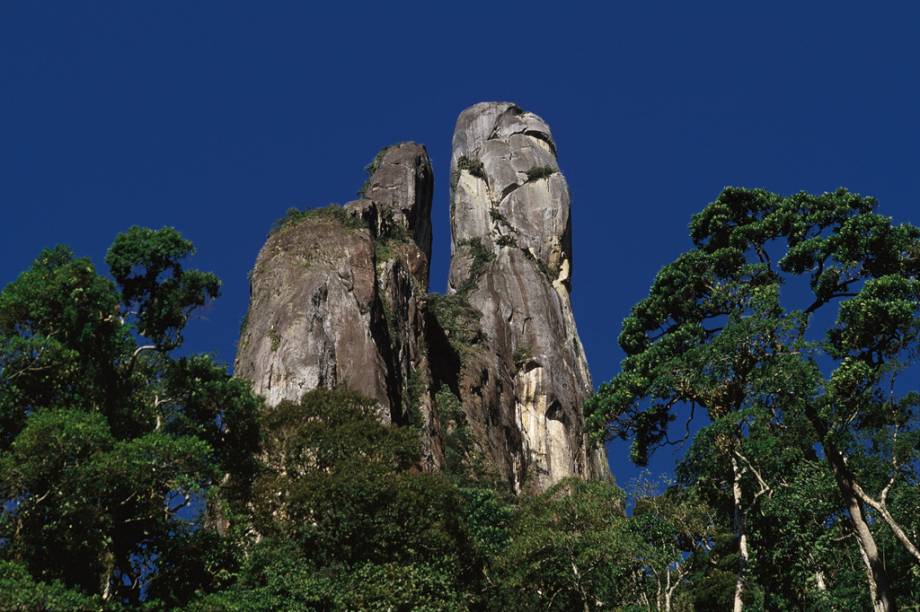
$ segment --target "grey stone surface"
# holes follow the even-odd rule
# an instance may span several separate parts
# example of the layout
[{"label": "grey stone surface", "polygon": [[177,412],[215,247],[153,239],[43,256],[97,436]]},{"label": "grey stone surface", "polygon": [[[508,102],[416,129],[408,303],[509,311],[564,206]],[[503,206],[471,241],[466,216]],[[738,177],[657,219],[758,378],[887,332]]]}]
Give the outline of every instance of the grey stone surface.
[{"label": "grey stone surface", "polygon": [[431,243],[430,217],[433,177],[427,151],[416,143],[403,143],[384,149],[375,160],[362,199],[337,207],[313,211],[272,233],[261,250],[251,277],[250,307],[239,344],[235,369],[236,375],[252,381],[255,390],[272,406],[283,400],[297,400],[308,390],[344,386],[378,401],[382,420],[422,426],[425,468],[434,469],[441,463],[437,420],[431,410],[428,357],[425,348],[425,310]]},{"label": "grey stone surface", "polygon": [[576,330],[571,304],[571,235],[569,191],[555,158],[555,144],[544,120],[508,102],[480,103],[464,111],[458,119],[453,140],[451,221],[453,250],[448,289],[478,312],[482,342],[463,360],[458,386],[461,404],[485,453],[517,490],[543,490],[567,476],[606,478],[610,475],[603,448],[592,448],[585,435],[582,406],[592,389],[586,358]]},{"label": "grey stone surface", "polygon": [[236,374],[253,382],[254,388],[271,406],[285,399],[298,400],[304,392],[319,387],[331,388],[344,383],[389,407],[389,393],[379,331],[380,325],[375,282],[374,244],[369,230],[348,227],[330,215],[318,214],[278,230],[270,237],[259,254],[251,279],[251,298],[249,311],[238,349]]}]

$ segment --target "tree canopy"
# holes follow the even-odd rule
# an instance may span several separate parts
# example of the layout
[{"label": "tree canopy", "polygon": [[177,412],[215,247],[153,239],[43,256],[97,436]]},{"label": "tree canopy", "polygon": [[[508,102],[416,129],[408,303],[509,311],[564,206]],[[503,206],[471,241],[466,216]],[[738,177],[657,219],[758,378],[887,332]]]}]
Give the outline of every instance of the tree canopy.
[{"label": "tree canopy", "polygon": [[[706,489],[730,507],[739,560],[736,566],[735,609],[756,591],[756,572],[766,568],[781,535],[801,539],[802,547],[777,558],[777,563],[808,563],[793,600],[797,606],[822,600],[839,554],[822,561],[823,536],[840,528],[839,538],[854,540],[867,574],[866,602],[878,609],[894,609],[898,598],[909,602],[916,594],[916,578],[894,581],[882,557],[880,540],[892,538],[901,544],[889,553],[916,567],[918,534],[908,527],[920,509],[903,501],[896,512],[888,499],[916,499],[918,447],[917,393],[908,374],[916,364],[920,314],[920,229],[879,215],[876,200],[840,190],[819,195],[801,193],[786,197],[760,190],[729,188],[690,221],[690,235],[695,246],[660,271],[646,297],[634,306],[618,339],[626,355],[618,375],[602,387],[587,409],[597,435],[632,439],[634,460],[643,465],[652,449],[668,442],[669,429],[679,410],[704,410],[710,423],[696,436],[683,468],[684,484]],[[799,502],[792,510],[776,505],[778,501],[833,503],[814,519],[821,530],[794,526],[817,508]],[[773,535],[755,544],[768,532],[759,523],[769,516]]]},{"label": "tree canopy", "polygon": [[[181,345],[182,331],[193,312],[217,296],[219,283],[212,274],[182,268],[182,260],[193,253],[192,245],[171,228],[156,230],[133,228],[117,238],[107,256],[115,282],[97,273],[92,263],[61,247],[43,251],[31,266],[0,293],[0,484],[5,505],[0,520],[0,554],[7,560],[9,580],[18,580],[28,572],[34,579],[68,586],[104,602],[137,603],[143,598],[152,563],[173,548],[173,540],[194,532],[205,494],[223,495],[229,501],[241,501],[254,476],[254,453],[258,446],[256,419],[260,403],[241,380],[234,380],[207,356],[174,357],[172,351]],[[56,593],[55,588],[36,587],[35,592]]]}]

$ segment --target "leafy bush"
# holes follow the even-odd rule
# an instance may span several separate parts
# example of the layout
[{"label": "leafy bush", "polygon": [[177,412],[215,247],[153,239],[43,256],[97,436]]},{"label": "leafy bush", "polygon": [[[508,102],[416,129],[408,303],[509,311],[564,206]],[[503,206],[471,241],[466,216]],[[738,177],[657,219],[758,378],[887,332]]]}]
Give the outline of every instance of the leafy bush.
[{"label": "leafy bush", "polygon": [[473,176],[484,179],[486,177],[483,163],[481,160],[464,156],[459,156],[457,164],[457,169],[461,171],[465,170],[466,171]]},{"label": "leafy bush", "polygon": [[528,181],[533,181],[548,177],[559,171],[550,166],[537,166],[527,170],[526,173]]}]

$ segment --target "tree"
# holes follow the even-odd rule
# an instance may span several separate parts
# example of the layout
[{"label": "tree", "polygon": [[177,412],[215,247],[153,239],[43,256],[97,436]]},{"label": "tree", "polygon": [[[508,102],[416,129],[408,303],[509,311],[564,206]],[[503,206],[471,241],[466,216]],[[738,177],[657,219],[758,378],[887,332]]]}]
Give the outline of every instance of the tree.
[{"label": "tree", "polygon": [[26,568],[21,565],[7,561],[0,561],[0,609],[9,610],[92,610],[101,608],[101,600],[97,597],[90,597],[78,591],[69,589],[59,582],[46,583],[35,581]]},{"label": "tree", "polygon": [[632,491],[635,506],[628,525],[633,535],[632,555],[641,565],[644,577],[641,595],[646,606],[650,608],[653,600],[656,610],[671,612],[676,594],[697,563],[711,552],[717,529],[712,511],[696,494],[692,488],[682,488],[671,484],[660,494],[654,483],[641,478]]},{"label": "tree", "polygon": [[135,227],[117,237],[106,257],[116,282],[99,275],[89,260],[78,258],[63,246],[43,251],[29,269],[0,292],[0,496],[5,501],[0,519],[0,554],[39,581],[55,581],[106,602],[138,602],[158,563],[167,565],[173,541],[199,529],[198,515],[206,497],[242,500],[252,479],[258,439],[255,417],[260,403],[243,382],[234,380],[207,356],[175,358],[170,353],[181,346],[183,330],[193,312],[217,296],[219,283],[212,274],[184,268],[181,261],[193,253],[193,246],[172,228],[153,230]]},{"label": "tree", "polygon": [[621,490],[607,482],[588,482],[573,478],[561,482],[542,494],[524,499],[512,522],[508,544],[496,559],[494,577],[498,587],[496,608],[540,610],[603,610],[633,603],[637,597],[636,576],[640,566],[634,559],[634,543],[623,508],[624,497]]},{"label": "tree", "polygon": [[[863,560],[873,606],[879,610],[894,609],[896,595],[880,556],[872,514],[885,524],[908,554],[916,560],[916,537],[903,526],[908,515],[894,515],[887,500],[896,488],[917,486],[917,394],[898,383],[898,376],[915,363],[920,301],[920,229],[895,223],[875,212],[877,202],[842,190],[817,196],[801,193],[786,198],[762,190],[728,189],[694,218],[689,228],[695,247],[661,270],[650,291],[625,320],[619,341],[626,354],[620,373],[588,404],[589,420],[596,431],[633,439],[635,460],[643,463],[650,449],[667,441],[668,429],[679,406],[703,407],[712,421],[722,425],[712,445],[730,475],[740,564],[734,608],[742,607],[750,551],[749,498],[745,500],[743,479],[756,471],[746,460],[744,420],[730,415],[766,409],[777,426],[807,421],[801,445],[819,452],[835,479],[845,515]],[[822,313],[840,303],[836,322]]]},{"label": "tree", "polygon": [[[741,464],[741,498],[745,503],[745,527],[753,554],[746,564],[745,603],[770,609],[841,609],[865,596],[852,586],[861,582],[861,563],[852,544],[852,538],[831,471],[816,453],[809,436],[810,427],[806,419],[792,419],[790,411],[780,423],[767,406],[755,406],[723,417],[698,431],[677,470],[680,485],[695,493],[713,512],[717,525],[730,528],[733,516],[734,489],[729,459],[717,449],[725,431],[745,431],[736,452]],[[726,607],[734,595],[716,588],[724,571],[738,573],[737,542],[716,541],[702,557],[693,569],[691,595],[697,608]]]},{"label": "tree", "polygon": [[241,609],[276,609],[297,602],[306,607],[354,609],[466,609],[480,594],[476,585],[482,574],[482,560],[477,553],[477,544],[488,545],[491,534],[480,529],[475,545],[464,517],[466,507],[487,508],[481,499],[468,501],[451,480],[440,474],[423,473],[416,468],[422,458],[418,430],[381,423],[376,403],[345,390],[316,389],[305,394],[299,402],[285,401],[265,411],[261,419],[262,443],[261,467],[253,488],[251,525],[261,541],[242,559],[240,574],[227,592],[199,601],[195,606],[222,606],[219,602],[247,602]]}]

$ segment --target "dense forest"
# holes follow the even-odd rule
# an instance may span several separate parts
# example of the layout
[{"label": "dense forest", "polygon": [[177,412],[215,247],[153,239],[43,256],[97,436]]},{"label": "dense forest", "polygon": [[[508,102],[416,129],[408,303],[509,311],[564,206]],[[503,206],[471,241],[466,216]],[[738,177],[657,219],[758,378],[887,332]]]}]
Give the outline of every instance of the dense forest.
[{"label": "dense forest", "polygon": [[622,325],[619,342],[626,355],[615,378],[601,386],[584,411],[597,445],[613,437],[630,441],[639,466],[661,445],[684,444],[686,451],[674,475],[624,483],[568,478],[542,493],[514,495],[471,440],[456,396],[445,387],[435,395],[445,442],[444,470],[422,470],[418,431],[381,422],[375,403],[346,389],[316,390],[268,409],[246,383],[208,356],[183,351],[183,332],[198,310],[220,296],[217,277],[189,266],[195,248],[174,229],[132,228],[116,237],[105,258],[106,272],[62,246],[46,249],[0,296],[0,609],[375,610],[896,610],[920,609],[920,394],[916,384],[920,351],[920,228],[882,216],[874,199],[847,192],[782,196],[764,191],[729,188],[690,220],[691,248],[660,272]]}]

